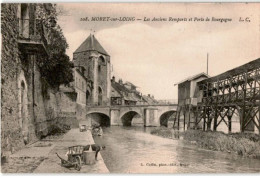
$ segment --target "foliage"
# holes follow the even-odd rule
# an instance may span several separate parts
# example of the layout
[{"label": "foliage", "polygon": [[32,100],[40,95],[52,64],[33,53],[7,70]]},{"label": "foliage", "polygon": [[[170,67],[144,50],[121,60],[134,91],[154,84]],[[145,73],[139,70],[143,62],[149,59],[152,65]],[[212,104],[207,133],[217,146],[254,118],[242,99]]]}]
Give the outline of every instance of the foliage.
[{"label": "foliage", "polygon": [[36,19],[37,25],[41,30],[47,42],[46,49],[48,53],[48,58],[43,57],[38,59],[39,65],[43,76],[48,82],[52,87],[57,87],[61,84],[69,84],[73,80],[72,69],[73,65],[69,58],[65,53],[68,46],[66,39],[63,34],[61,27],[57,23],[57,16],[56,5],[48,3],[47,4],[37,3],[36,6]]},{"label": "foliage", "polygon": [[[260,160],[260,144],[259,135],[255,134],[242,133],[238,133],[226,134],[222,132],[203,131],[199,130],[188,130],[183,132],[179,132],[179,135],[183,137],[184,140],[189,141],[193,144],[195,144],[202,148],[213,150],[226,152],[231,153],[235,153],[242,156],[246,156],[254,158],[259,158]],[[175,132],[177,132],[172,129],[164,128],[157,128],[153,130],[152,129],[151,134],[160,136],[166,138],[176,138],[175,136]]]},{"label": "foliage", "polygon": [[51,86],[56,87],[57,87],[61,84],[69,84],[73,79],[72,70],[72,66],[73,66],[69,59],[69,57],[65,54],[60,53],[52,56],[51,60],[45,60],[45,62],[41,67],[41,73]]},{"label": "foliage", "polygon": [[153,129],[150,133],[154,135],[160,136],[164,138],[172,138],[173,134],[173,130],[169,129],[165,127],[160,127],[162,128],[157,128]]}]

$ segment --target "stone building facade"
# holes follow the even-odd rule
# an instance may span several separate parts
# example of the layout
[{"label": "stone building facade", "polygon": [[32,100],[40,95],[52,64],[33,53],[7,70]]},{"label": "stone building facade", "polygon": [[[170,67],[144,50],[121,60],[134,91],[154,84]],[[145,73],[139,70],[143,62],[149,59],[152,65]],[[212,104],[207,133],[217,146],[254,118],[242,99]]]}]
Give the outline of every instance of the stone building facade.
[{"label": "stone building facade", "polygon": [[74,84],[73,84],[75,88],[75,92],[77,93],[77,98],[76,102],[79,104],[84,105],[89,104],[91,101],[90,94],[90,90],[91,92],[93,87],[92,87],[91,83],[84,75],[85,68],[83,67],[75,67],[74,70]]},{"label": "stone building facade", "polygon": [[[1,134],[2,138],[1,142],[2,150],[7,149],[7,147],[9,151],[14,150],[9,144],[12,143],[17,143],[17,146],[23,145],[22,127],[20,125],[18,118],[19,109],[18,104],[18,91],[16,90],[18,87],[18,79],[21,69],[17,67],[21,62],[19,61],[18,38],[19,29],[17,24],[19,23],[14,21],[17,17],[17,6],[8,4],[2,4],[1,22],[2,30],[2,45],[1,76]],[[20,82],[19,87],[23,84],[23,91],[26,91],[28,87],[25,83],[21,84]],[[22,73],[20,79],[24,79],[24,78]],[[16,136],[12,138],[10,136]]]},{"label": "stone building facade", "polygon": [[[51,126],[60,123],[67,123],[71,126],[75,117],[75,108],[76,110],[75,98],[50,87],[44,78],[42,78],[40,71],[40,67],[37,60],[39,58],[47,58],[48,55],[46,51],[47,39],[36,23],[35,14],[36,4],[25,4],[2,4],[1,19],[2,40],[1,73],[1,107],[2,111],[1,116],[1,148],[2,154],[7,156],[11,153],[16,151],[48,134]],[[69,111],[73,105],[73,111]]]},{"label": "stone building facade", "polygon": [[85,90],[87,105],[98,105],[103,106],[110,105],[110,98],[111,88],[110,75],[111,71],[110,66],[110,57],[104,49],[97,40],[94,35],[90,34],[90,35],[78,48],[73,54],[73,58],[74,66],[79,68],[83,67],[85,70],[83,71],[84,77],[92,81],[93,81],[93,88],[87,87],[87,89]]},{"label": "stone building facade", "polygon": [[37,35],[33,28],[35,21],[31,21],[34,17],[34,8],[33,4],[2,4],[2,12],[1,16],[2,24],[2,42],[3,46],[2,51],[2,66],[1,70],[2,78],[2,96],[1,104],[2,108],[1,123],[1,138],[2,136],[1,145],[3,151],[14,151],[36,139],[37,137],[37,132],[45,133],[45,128],[41,120],[40,109],[41,106],[37,106],[37,103],[41,100],[34,88],[39,85],[40,80],[37,66],[35,63],[36,54],[44,53],[43,47],[44,45],[41,40]]}]

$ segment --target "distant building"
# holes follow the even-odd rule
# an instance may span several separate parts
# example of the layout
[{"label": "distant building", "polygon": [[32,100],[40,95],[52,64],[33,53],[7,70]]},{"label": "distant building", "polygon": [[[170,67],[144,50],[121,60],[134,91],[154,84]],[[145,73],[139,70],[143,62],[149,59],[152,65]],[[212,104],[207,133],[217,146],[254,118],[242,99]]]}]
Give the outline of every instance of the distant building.
[{"label": "distant building", "polygon": [[[135,105],[140,101],[141,97],[138,98],[136,95],[134,90],[130,90],[133,88],[129,85],[126,87],[121,78],[118,82],[116,82],[114,76],[112,79],[111,85],[112,89],[111,96],[111,105]],[[130,84],[129,82],[128,84]]]},{"label": "distant building", "polygon": [[126,81],[128,82],[124,83],[124,85],[127,89],[131,90],[136,91],[137,85],[136,87],[133,83]]},{"label": "distant building", "polygon": [[136,105],[153,104],[157,104],[157,102],[154,98],[154,97],[149,94],[148,96],[143,95],[138,91],[136,90],[137,86],[130,82],[123,83],[122,79],[119,79],[117,83],[115,80],[115,77],[112,77],[111,84],[111,105]]},{"label": "distant building", "polygon": [[145,95],[142,96],[143,100],[144,102],[145,100],[145,104],[153,105],[154,104],[158,104],[158,101],[154,99],[154,96],[149,94],[147,96]]}]

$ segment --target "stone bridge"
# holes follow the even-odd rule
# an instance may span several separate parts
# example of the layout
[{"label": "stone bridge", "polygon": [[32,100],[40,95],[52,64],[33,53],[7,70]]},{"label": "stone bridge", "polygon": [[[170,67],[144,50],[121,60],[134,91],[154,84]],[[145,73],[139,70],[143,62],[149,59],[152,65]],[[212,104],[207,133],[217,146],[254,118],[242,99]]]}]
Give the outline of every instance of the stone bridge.
[{"label": "stone bridge", "polygon": [[86,114],[86,120],[89,121],[98,123],[103,126],[112,125],[118,125],[129,126],[133,125],[138,126],[167,126],[168,120],[176,113],[177,109],[177,104],[163,104],[161,105],[136,105],[130,106],[132,105],[122,106],[87,106],[86,109],[87,113]]}]

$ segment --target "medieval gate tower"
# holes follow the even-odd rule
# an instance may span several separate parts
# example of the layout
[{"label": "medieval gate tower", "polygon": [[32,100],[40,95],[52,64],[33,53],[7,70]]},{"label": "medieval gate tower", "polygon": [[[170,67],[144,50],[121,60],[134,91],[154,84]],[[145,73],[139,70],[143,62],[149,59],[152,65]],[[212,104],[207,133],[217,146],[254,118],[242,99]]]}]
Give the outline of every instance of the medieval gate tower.
[{"label": "medieval gate tower", "polygon": [[89,81],[88,85],[86,87],[86,105],[95,105],[106,106],[110,104],[111,79],[110,61],[110,57],[108,54],[97,40],[94,35],[90,34],[88,38],[81,44],[73,54],[73,60],[75,68],[79,69],[83,73],[85,78]]}]

